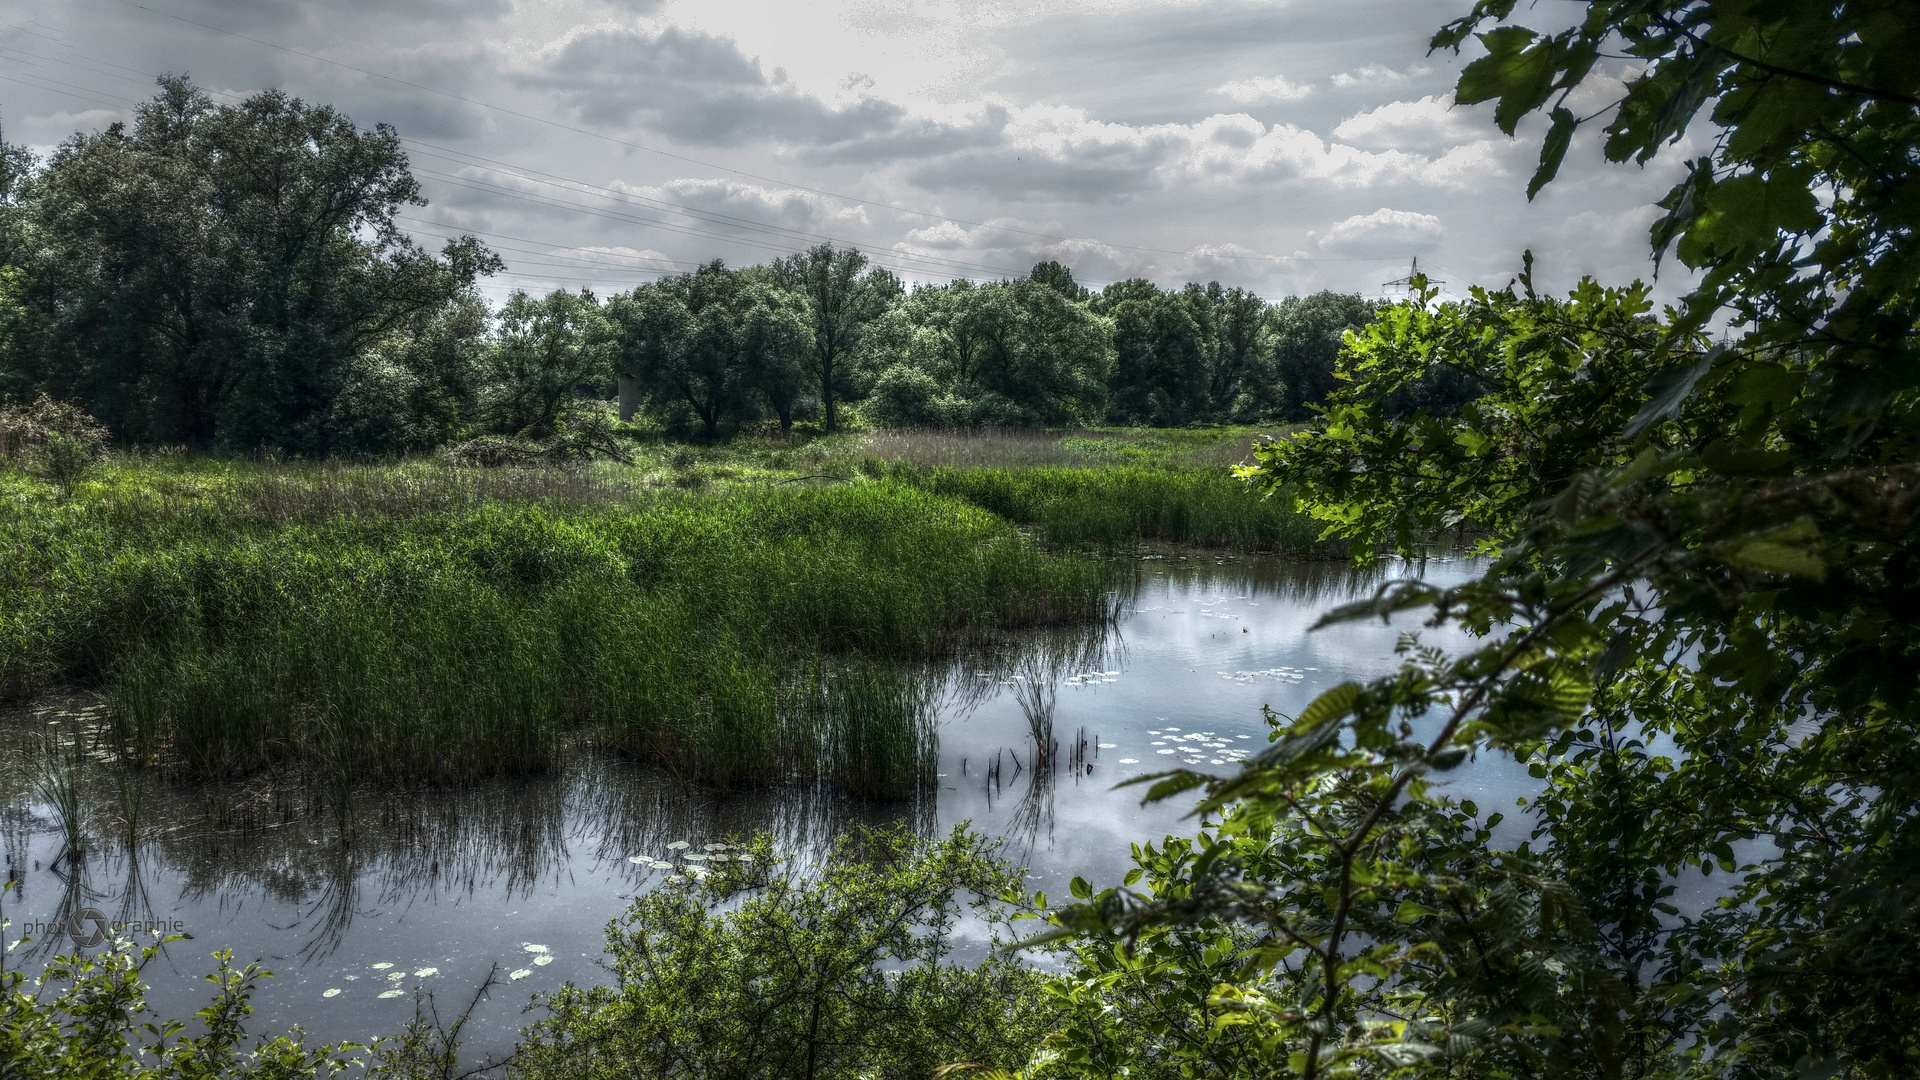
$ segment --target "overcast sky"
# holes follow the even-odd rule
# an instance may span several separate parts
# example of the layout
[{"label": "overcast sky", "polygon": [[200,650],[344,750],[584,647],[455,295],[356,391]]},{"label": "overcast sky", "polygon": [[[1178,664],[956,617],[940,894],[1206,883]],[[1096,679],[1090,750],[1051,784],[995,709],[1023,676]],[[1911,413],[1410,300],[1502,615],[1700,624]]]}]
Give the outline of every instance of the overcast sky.
[{"label": "overcast sky", "polygon": [[[1602,163],[1590,135],[1577,142],[1560,179],[1530,205],[1523,195],[1542,129],[1502,136],[1487,106],[1453,107],[1449,94],[1463,58],[1426,52],[1428,37],[1469,0],[1028,0],[785,0],[0,0],[0,115],[7,139],[45,153],[66,137],[126,118],[160,71],[185,73],[224,101],[272,86],[400,131],[431,204],[405,216],[423,243],[470,231],[501,253],[509,267],[487,291],[590,287],[603,296],[716,257],[742,265],[829,240],[856,245],[912,282],[1014,276],[1056,257],[1092,286],[1140,275],[1167,285],[1215,279],[1275,297],[1327,288],[1376,295],[1417,256],[1456,293],[1469,283],[1504,284],[1532,247],[1545,282],[1562,287],[1587,272],[1614,283],[1651,274],[1645,231],[1688,148],[1682,145],[1647,169]],[[1620,68],[1584,92],[1591,109],[1618,92]],[[1553,2],[1531,16],[1545,26],[1574,16],[1579,7]]]}]

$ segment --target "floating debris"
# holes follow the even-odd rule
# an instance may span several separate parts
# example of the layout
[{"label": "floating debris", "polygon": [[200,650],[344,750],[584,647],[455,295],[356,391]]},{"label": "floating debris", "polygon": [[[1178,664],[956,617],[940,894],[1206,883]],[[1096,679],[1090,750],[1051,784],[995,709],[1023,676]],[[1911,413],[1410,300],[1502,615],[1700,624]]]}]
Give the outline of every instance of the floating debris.
[{"label": "floating debris", "polygon": [[341,994],[342,990],[338,988],[330,988],[323,992],[322,997],[330,999]]},{"label": "floating debris", "polygon": [[1139,759],[1128,758],[1118,760],[1120,764],[1137,764]]}]

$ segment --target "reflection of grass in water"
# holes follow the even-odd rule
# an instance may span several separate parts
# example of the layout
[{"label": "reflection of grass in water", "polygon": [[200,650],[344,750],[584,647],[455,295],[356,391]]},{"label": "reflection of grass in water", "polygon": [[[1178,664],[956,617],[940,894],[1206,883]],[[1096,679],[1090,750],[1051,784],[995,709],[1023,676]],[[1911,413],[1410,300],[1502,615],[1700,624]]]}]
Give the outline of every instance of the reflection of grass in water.
[{"label": "reflection of grass in water", "polygon": [[788,777],[796,760],[861,788],[897,788],[901,755],[924,754],[928,741],[912,692],[891,702],[863,691],[821,704],[791,689],[820,655],[844,664],[921,663],[987,631],[1104,619],[1107,569],[1043,554],[1001,521],[961,502],[888,483],[692,494],[634,493],[628,503],[487,501],[422,485],[349,482],[339,470],[278,472],[185,498],[164,467],[124,469],[57,514],[0,509],[0,558],[19,568],[0,584],[0,694],[25,695],[63,679],[104,679],[121,754],[129,761],[167,760],[192,777],[229,778],[292,765],[365,780],[406,782],[547,771],[573,733],[587,731],[704,783],[736,788]]},{"label": "reflection of grass in water", "polygon": [[1054,717],[1057,701],[1057,688],[1055,679],[1039,670],[1037,665],[1031,669],[1034,673],[1018,680],[1015,685],[1015,696],[1029,727],[1029,733],[1034,745],[1034,760],[1037,772],[1051,763],[1054,753]]},{"label": "reflection of grass in water", "polygon": [[34,792],[52,811],[63,842],[63,854],[76,859],[85,854],[88,847],[88,832],[93,814],[93,807],[89,795],[83,748],[77,738],[70,742],[56,734],[42,738],[33,784]]}]

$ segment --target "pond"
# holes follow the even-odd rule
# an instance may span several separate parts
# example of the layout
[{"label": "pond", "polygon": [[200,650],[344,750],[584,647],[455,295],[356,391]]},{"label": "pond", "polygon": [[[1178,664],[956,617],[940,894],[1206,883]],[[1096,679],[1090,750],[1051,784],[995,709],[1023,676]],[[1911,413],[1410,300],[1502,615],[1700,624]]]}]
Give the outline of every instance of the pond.
[{"label": "pond", "polygon": [[[257,959],[275,975],[256,993],[251,1031],[279,1031],[296,1024],[323,1042],[395,1031],[413,1015],[413,988],[432,990],[443,1016],[458,1012],[492,969],[508,981],[477,1008],[468,1053],[508,1048],[534,993],[599,977],[604,929],[634,894],[715,853],[706,846],[765,829],[803,855],[854,823],[911,819],[919,829],[945,831],[962,821],[1004,839],[1008,856],[1029,868],[1030,886],[1063,897],[1070,877],[1114,885],[1130,866],[1130,845],[1194,830],[1181,799],[1145,807],[1128,780],[1177,764],[1225,773],[1267,743],[1262,706],[1293,714],[1328,686],[1390,671],[1397,636],[1418,626],[1413,616],[1309,630],[1321,612],[1405,571],[1358,572],[1340,565],[1174,552],[1142,557],[1115,624],[1099,634],[1029,634],[939,672],[937,789],[912,802],[864,803],[809,789],[718,796],[689,789],[653,768],[582,752],[558,775],[407,794],[366,794],[356,809],[356,843],[343,846],[335,817],[265,780],[218,789],[186,788],[104,766],[92,769],[93,832],[110,838],[128,816],[141,823],[138,844],[103,842],[76,866],[53,862],[62,849],[53,809],[26,780],[28,753],[8,753],[0,780],[8,877],[20,883],[6,901],[10,942],[36,922],[62,928],[73,910],[95,908],[111,923],[152,924],[193,935],[167,947],[146,972],[155,1009],[185,1016],[205,1003],[212,951],[231,947],[237,964]],[[1531,784],[1510,761],[1479,761],[1450,781],[1459,795],[1508,805]],[[99,722],[84,699],[44,702],[14,717],[5,734],[19,748],[46,729]],[[6,962],[32,970],[72,941],[57,931],[11,953]],[[1472,566],[1458,561],[1426,563],[1420,574],[1436,584],[1461,580]],[[1423,642],[1460,646],[1455,630],[1426,631]],[[1052,752],[1036,760],[1036,731]]]}]

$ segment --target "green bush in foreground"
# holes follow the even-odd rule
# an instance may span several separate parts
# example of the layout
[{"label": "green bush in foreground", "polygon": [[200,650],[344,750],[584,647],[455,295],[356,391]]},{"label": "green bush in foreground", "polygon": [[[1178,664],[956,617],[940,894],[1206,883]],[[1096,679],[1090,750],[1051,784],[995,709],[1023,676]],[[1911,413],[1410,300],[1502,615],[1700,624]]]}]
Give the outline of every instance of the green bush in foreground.
[{"label": "green bush in foreground", "polygon": [[[234,970],[229,952],[216,953],[218,969],[207,978],[218,988],[213,1001],[193,1016],[204,1031],[189,1035],[182,1020],[148,1021],[141,968],[158,953],[158,946],[135,947],[124,937],[97,955],[76,954],[53,959],[31,983],[20,971],[0,975],[0,1075],[23,1080],[214,1080],[325,1080],[362,1065],[353,1055],[367,1048],[352,1043],[308,1047],[297,1027],[291,1034],[258,1040],[248,1038],[242,1024],[252,1010],[247,998],[265,973],[256,964]],[[399,1076],[376,1066],[371,1076]]]},{"label": "green bush in foreground", "polygon": [[585,988],[568,985],[545,1002],[551,1014],[530,1029],[513,1065],[513,1075],[544,1080],[636,1076],[714,1080],[810,1080],[828,1077],[924,1078],[949,1062],[1024,1063],[1053,1018],[1037,972],[996,954],[976,966],[949,961],[957,922],[968,911],[989,930],[1001,924],[1001,896],[1020,884],[1022,872],[995,859],[991,843],[961,827],[944,840],[927,840],[896,826],[841,836],[819,866],[805,871],[774,855],[768,839],[727,857],[697,881],[672,882],[641,897],[607,930],[615,985]]}]

